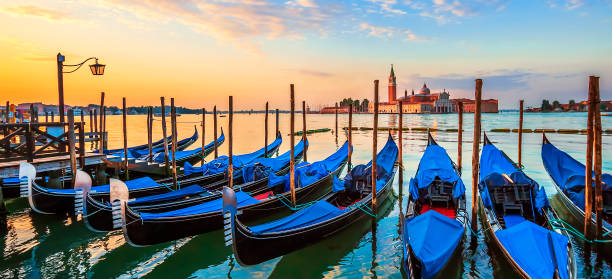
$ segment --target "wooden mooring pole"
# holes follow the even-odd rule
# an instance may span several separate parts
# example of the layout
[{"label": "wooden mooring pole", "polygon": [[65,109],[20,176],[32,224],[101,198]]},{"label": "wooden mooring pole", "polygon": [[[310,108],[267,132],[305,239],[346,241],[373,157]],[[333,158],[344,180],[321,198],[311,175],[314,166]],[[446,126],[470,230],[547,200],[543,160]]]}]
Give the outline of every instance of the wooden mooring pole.
[{"label": "wooden mooring pole", "polygon": [[458,170],[460,174],[462,170],[462,142],[463,122],[463,104],[462,102],[458,102],[457,107],[458,105],[458,140],[457,138],[458,148],[457,160]]},{"label": "wooden mooring pole", "polygon": [[349,104],[349,110],[348,117],[349,115],[348,124],[348,143],[349,147],[347,161],[347,169],[349,172],[352,168],[352,147],[353,149],[352,140],[352,113],[353,103]]},{"label": "wooden mooring pole", "polygon": [[152,141],[153,135],[152,137],[153,121],[153,109],[152,107],[148,107],[147,114],[148,118],[147,119],[147,137],[148,157],[148,162],[152,162],[153,160],[153,154]]},{"label": "wooden mooring pole", "polygon": [[167,135],[166,118],[165,119],[166,114],[165,107],[165,99],[164,97],[160,97],[161,107],[161,115],[162,132],[164,148],[164,161],[165,173],[166,175],[170,174],[169,165],[169,151]]},{"label": "wooden mooring pole", "polygon": [[[93,116],[93,110],[89,110],[89,131],[90,133],[89,138],[93,140],[94,135],[94,131]],[[91,142],[91,146],[93,146],[93,141]],[[45,119],[45,122],[47,122],[47,119]],[[45,115],[46,117],[46,112]]]},{"label": "wooden mooring pole", "polygon": [[294,115],[295,109],[294,88],[294,84],[290,84],[290,140],[289,145],[290,143],[290,182],[291,198],[292,204],[295,208],[296,203],[295,190],[295,170],[294,147]]},{"label": "wooden mooring pole", "polygon": [[[103,116],[105,108],[104,107],[104,103],[105,93],[103,92],[101,92],[100,111],[100,133],[98,134],[99,140],[99,150],[104,150],[104,131]],[[52,113],[52,122],[53,120],[53,111]]]},{"label": "wooden mooring pole", "polygon": [[482,88],[483,83],[482,79],[476,79],[475,84],[475,103],[474,126],[473,152],[472,157],[472,203],[471,226],[473,231],[477,231],[477,222],[478,194],[479,172],[479,149],[480,145],[481,125],[481,110]]},{"label": "wooden mooring pole", "polygon": [[94,115],[93,121],[94,133],[94,138],[96,139],[95,143],[95,147],[93,147],[97,149],[99,147],[100,139],[101,138],[99,133],[98,132],[98,110],[94,109],[93,111]]},{"label": "wooden mooring pole", "polygon": [[596,229],[595,227],[596,234],[595,235],[596,239],[600,239],[602,234],[602,219],[604,215],[603,210],[603,197],[602,174],[602,132],[600,108],[600,100],[599,77],[591,76],[590,81],[593,85],[593,106],[594,110],[593,114],[594,142],[594,155],[595,199]]},{"label": "wooden mooring pole", "polygon": [[302,140],[304,145],[303,152],[303,160],[304,162],[308,162],[307,155],[307,149],[308,149],[306,145],[307,135],[306,136],[307,131],[306,120],[306,108],[305,101],[302,101],[302,116],[303,123],[302,136]]},{"label": "wooden mooring pole", "polygon": [[218,152],[217,133],[217,113],[216,106],[214,106],[213,111],[213,127],[214,145],[214,158],[216,159],[218,156]]},{"label": "wooden mooring pole", "polygon": [[596,79],[590,78],[589,82],[588,103],[587,132],[587,141],[585,179],[585,208],[584,231],[585,237],[590,240],[592,239],[590,227],[592,217],[593,191],[592,186],[593,181],[592,177],[593,161],[594,129],[593,125],[594,113],[594,93],[596,85],[594,80]]},{"label": "wooden mooring pole", "polygon": [[338,104],[336,101],[335,108],[335,132],[336,144],[338,144]]},{"label": "wooden mooring pole", "polygon": [[[55,116],[54,111],[51,111],[51,122],[54,122],[54,118]],[[7,111],[7,119],[8,117],[8,109]],[[8,101],[7,104],[8,106]]]},{"label": "wooden mooring pole", "polygon": [[229,140],[228,147],[229,160],[228,169],[228,184],[229,188],[233,188],[233,96],[229,96],[229,103],[228,130],[228,136]]},{"label": "wooden mooring pole", "polygon": [[126,180],[129,180],[128,160],[127,133],[127,114],[126,99],[124,96],[122,100],[123,102],[122,112],[123,118],[123,141],[124,159],[123,166],[125,170],[125,174]]},{"label": "wooden mooring pole", "polygon": [[398,177],[400,204],[400,215],[401,213],[401,203],[403,192],[403,157],[402,159],[403,153],[403,146],[402,141],[403,141],[402,137],[403,131],[403,116],[402,103],[401,99],[398,103],[398,112],[399,116],[398,127],[398,141],[399,151],[397,160],[399,165],[399,177]]},{"label": "wooden mooring pole", "polygon": [[178,136],[177,138],[177,134],[176,111],[174,102],[174,98],[171,98],[171,126],[172,134],[171,132],[172,139],[171,137],[172,143],[172,170],[173,186],[176,191],[179,188],[177,182],[176,158],[177,142]]},{"label": "wooden mooring pole", "polygon": [[68,112],[67,116],[68,120],[68,147],[70,159],[70,163],[72,176],[71,183],[70,185],[73,186],[75,185],[75,181],[77,169],[76,158],[75,142],[74,121],[74,113],[72,109],[71,108]]},{"label": "wooden mooring pole", "polygon": [[270,103],[266,102],[265,109],[265,114],[264,127],[265,125],[264,132],[264,142],[265,150],[264,157],[268,157],[268,118],[269,104]]},{"label": "wooden mooring pole", "polygon": [[204,108],[202,108],[202,121],[201,125],[202,135],[202,148],[201,153],[202,161],[201,159],[202,164],[204,164],[205,150],[206,143],[205,138],[205,121],[206,109]]},{"label": "wooden mooring pole", "polygon": [[523,122],[524,104],[524,100],[520,100],[520,106],[519,115],[520,113],[519,120],[518,140],[518,167],[522,169],[522,142],[523,134],[522,136],[523,130]]},{"label": "wooden mooring pole", "polygon": [[[372,185],[371,189],[372,193],[372,211],[376,214],[376,206],[377,208],[376,201],[377,187],[376,183],[377,179],[377,147],[378,117],[379,97],[378,90],[379,84],[379,80],[374,80],[374,113],[373,132],[372,141],[373,139],[372,158],[372,163],[371,167],[372,175]],[[351,107],[352,110],[352,104]]]},{"label": "wooden mooring pole", "polygon": [[276,129],[275,134],[275,139],[276,137],[279,133],[279,109],[275,109],[275,118],[276,124],[275,122],[276,126],[275,124]]}]

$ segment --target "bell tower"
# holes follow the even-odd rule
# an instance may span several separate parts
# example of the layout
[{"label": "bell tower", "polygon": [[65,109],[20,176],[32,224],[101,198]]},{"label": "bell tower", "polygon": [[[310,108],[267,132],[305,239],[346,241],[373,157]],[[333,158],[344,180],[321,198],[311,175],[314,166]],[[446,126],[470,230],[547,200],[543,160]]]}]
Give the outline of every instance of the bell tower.
[{"label": "bell tower", "polygon": [[391,104],[395,104],[397,99],[396,94],[396,78],[394,73],[393,64],[391,64],[391,70],[389,78],[388,91],[388,102]]}]

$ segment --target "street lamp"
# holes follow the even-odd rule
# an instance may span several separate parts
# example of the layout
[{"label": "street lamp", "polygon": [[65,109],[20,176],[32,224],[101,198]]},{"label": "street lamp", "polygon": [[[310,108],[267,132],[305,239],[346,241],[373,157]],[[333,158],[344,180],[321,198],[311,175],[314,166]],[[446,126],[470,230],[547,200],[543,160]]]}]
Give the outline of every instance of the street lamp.
[{"label": "street lamp", "polygon": [[[59,110],[60,122],[65,122],[64,111],[64,105],[63,82],[63,73],[71,73],[76,71],[82,67],[86,62],[90,60],[95,59],[95,63],[89,66],[91,71],[93,75],[104,75],[105,64],[98,64],[98,58],[94,57],[91,57],[85,60],[80,63],[72,65],[64,65],[63,63],[65,60],[65,56],[61,55],[59,52],[57,55],[58,83],[59,99]],[[63,70],[64,67],[75,67],[77,68],[67,71]]]}]

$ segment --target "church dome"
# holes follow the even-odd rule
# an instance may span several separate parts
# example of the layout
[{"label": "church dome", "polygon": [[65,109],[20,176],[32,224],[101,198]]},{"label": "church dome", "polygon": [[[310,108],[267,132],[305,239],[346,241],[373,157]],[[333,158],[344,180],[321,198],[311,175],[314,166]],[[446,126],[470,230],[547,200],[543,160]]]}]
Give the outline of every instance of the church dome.
[{"label": "church dome", "polygon": [[428,88],[427,87],[425,83],[422,88],[420,90],[418,94],[421,95],[429,95],[430,93],[430,89]]}]

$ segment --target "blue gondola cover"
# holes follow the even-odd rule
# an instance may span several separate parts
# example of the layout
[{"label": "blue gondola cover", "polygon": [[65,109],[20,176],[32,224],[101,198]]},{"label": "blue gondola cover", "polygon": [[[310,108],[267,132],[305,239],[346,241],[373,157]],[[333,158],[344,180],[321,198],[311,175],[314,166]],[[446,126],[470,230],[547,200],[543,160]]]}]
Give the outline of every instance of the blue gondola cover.
[{"label": "blue gondola cover", "polygon": [[128,203],[131,206],[149,202],[157,202],[174,199],[176,198],[203,193],[205,189],[198,185],[191,185],[177,190],[166,193],[155,195],[140,197]]},{"label": "blue gondola cover", "polygon": [[[248,182],[252,181],[254,176],[254,172],[258,169],[257,165],[262,166],[266,169],[268,173],[275,173],[281,170],[283,167],[288,165],[291,157],[290,154],[290,150],[277,157],[273,158],[256,158],[253,162],[246,165],[242,168],[242,175],[244,182]],[[294,150],[294,157],[302,153],[304,149],[304,143],[302,139],[295,147]],[[306,148],[308,145],[308,141],[306,141]]]},{"label": "blue gondola cover", "polygon": [[[137,179],[129,180],[124,182],[129,190],[135,190],[144,188],[160,186],[161,184],[157,183],[156,181],[149,177],[142,177]],[[107,185],[94,186],[90,189],[89,193],[94,193],[101,194],[110,192],[110,188],[109,184],[105,184]],[[45,188],[48,192],[62,194],[74,194],[76,190],[72,189],[59,189]]]},{"label": "blue gondola cover", "polygon": [[[341,209],[324,200],[320,200],[313,204],[290,215],[281,219],[255,226],[249,227],[252,233],[257,235],[265,233],[270,233],[300,228],[303,227],[326,221],[342,214],[350,209]],[[388,171],[387,175],[377,181],[377,191],[381,190],[388,180],[391,179],[390,175],[393,174],[393,170],[398,153],[398,147],[390,136],[385,146],[377,155],[377,161],[384,170]],[[343,162],[348,154],[348,142],[344,146],[325,160],[323,162],[330,160],[338,165]],[[366,165],[370,166],[371,162]]]},{"label": "blue gondola cover", "polygon": [[[171,217],[183,216],[199,214],[205,214],[205,213],[221,211],[223,207],[223,198],[219,198],[208,202],[193,206],[176,210],[164,212],[156,213],[140,213],[141,220],[149,220],[158,218]],[[249,205],[254,204],[260,202],[260,201],[241,191],[235,193],[237,200],[237,206],[240,207]]]},{"label": "blue gondola cover", "polygon": [[286,217],[267,223],[250,227],[249,228],[253,234],[258,235],[265,233],[269,233],[294,229],[303,227],[327,220],[342,214],[344,211],[334,206],[326,201],[322,200],[308,207]]},{"label": "blue gondola cover", "polygon": [[[296,166],[295,177],[296,175],[296,186],[301,187],[304,185],[308,185],[335,170],[345,161],[348,156],[348,141],[343,146],[334,153],[325,159],[311,164],[306,162],[302,162]],[[290,188],[289,173],[282,176],[277,176],[272,173],[271,172],[268,184],[269,187],[273,187],[283,183],[285,184],[285,191],[289,191]]]},{"label": "blue gondola cover", "polygon": [[[555,182],[574,204],[584,211],[585,205],[585,201],[584,190],[586,181],[585,173],[586,167],[568,154],[558,149],[553,145],[549,143],[542,144],[541,154],[544,166],[552,178]],[[602,174],[602,181],[603,191],[612,191],[612,175],[608,174]]]},{"label": "blue gondola cover", "polygon": [[568,238],[561,234],[548,230],[529,221],[524,221],[509,228],[495,232],[496,236],[512,258],[531,278],[537,278],[547,279],[552,278],[556,267],[560,278],[564,279],[568,278],[567,261],[568,263],[567,250]]},{"label": "blue gondola cover", "polygon": [[[207,163],[200,167],[194,167],[188,161],[184,165],[184,174],[189,175],[195,173],[200,173],[203,175],[209,175],[226,172],[225,171],[229,165],[228,156],[221,156]],[[236,155],[232,157],[234,169],[239,169],[246,164],[247,164],[260,157],[263,157],[265,152],[265,148],[261,149],[249,154]],[[278,138],[268,146],[268,151],[278,147],[282,142],[282,138]]]},{"label": "blue gondola cover", "polygon": [[415,177],[410,179],[409,187],[411,195],[413,199],[418,199],[419,195],[419,189],[426,188],[438,177],[442,180],[455,184],[453,191],[454,198],[459,198],[465,194],[465,186],[459,176],[456,172],[453,164],[445,149],[438,145],[428,145],[419,164],[418,171]]},{"label": "blue gondola cover", "polygon": [[407,232],[408,242],[415,256],[421,263],[421,272],[422,278],[432,278],[442,269],[453,253],[460,241],[464,233],[464,227],[459,221],[447,217],[433,210],[430,210],[425,213],[417,216],[409,220],[405,223],[404,231]]}]

